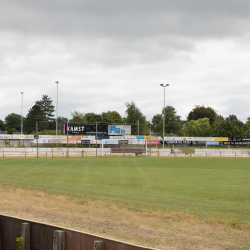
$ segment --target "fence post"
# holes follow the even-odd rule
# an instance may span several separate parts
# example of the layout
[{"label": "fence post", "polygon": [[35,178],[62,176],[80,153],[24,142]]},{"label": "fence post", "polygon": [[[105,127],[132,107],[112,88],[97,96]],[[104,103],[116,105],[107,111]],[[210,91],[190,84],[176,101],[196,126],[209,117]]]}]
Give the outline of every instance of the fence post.
[{"label": "fence post", "polygon": [[94,250],[104,250],[105,249],[104,246],[104,241],[94,241]]},{"label": "fence post", "polygon": [[4,157],[4,150],[3,152],[3,159]]},{"label": "fence post", "polygon": [[53,250],[65,250],[65,231],[61,230],[54,230],[53,235]]},{"label": "fence post", "polygon": [[22,223],[22,230],[21,235],[23,239],[23,243],[25,247],[26,250],[30,250],[30,223]]}]

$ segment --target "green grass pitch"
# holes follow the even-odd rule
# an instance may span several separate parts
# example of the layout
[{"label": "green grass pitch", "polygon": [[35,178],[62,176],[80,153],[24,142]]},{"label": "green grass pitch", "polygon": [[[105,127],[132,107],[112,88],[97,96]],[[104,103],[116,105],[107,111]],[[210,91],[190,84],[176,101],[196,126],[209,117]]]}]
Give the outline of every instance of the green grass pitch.
[{"label": "green grass pitch", "polygon": [[169,212],[177,211],[199,217],[205,216],[219,220],[229,221],[250,227],[250,159],[246,158],[169,158],[116,157],[110,158],[70,158],[24,159],[0,159],[0,186],[7,187],[41,190],[49,193],[66,195],[82,199],[102,200],[113,203],[120,204],[130,208]]}]

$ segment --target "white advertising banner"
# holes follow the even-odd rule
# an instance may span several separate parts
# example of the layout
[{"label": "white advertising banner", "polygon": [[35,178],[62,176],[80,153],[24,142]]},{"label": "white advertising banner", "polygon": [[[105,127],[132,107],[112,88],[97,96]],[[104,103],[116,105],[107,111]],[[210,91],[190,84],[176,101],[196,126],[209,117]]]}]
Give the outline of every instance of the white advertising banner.
[{"label": "white advertising banner", "polygon": [[145,140],[140,139],[138,140],[128,140],[128,144],[132,145],[136,145],[140,144],[141,145],[145,144]]},{"label": "white advertising banner", "polygon": [[67,140],[67,136],[65,135],[54,135],[53,134],[52,139],[59,140]]},{"label": "white advertising banner", "polygon": [[136,140],[137,139],[136,136],[124,136],[124,139],[129,140]]},{"label": "white advertising banner", "polygon": [[104,139],[102,140],[104,145],[107,144],[118,144],[118,140],[106,139]]},{"label": "white advertising banner", "polygon": [[100,140],[92,140],[91,139],[90,144],[102,144],[102,141]]},{"label": "white advertising banner", "polygon": [[52,139],[53,138],[52,135],[39,135],[39,139]]},{"label": "white advertising banner", "polygon": [[109,139],[114,140],[123,140],[123,136],[109,136]]},{"label": "white advertising banner", "polygon": [[95,140],[95,136],[81,136],[81,140]]},{"label": "white advertising banner", "polygon": [[13,135],[0,135],[0,139],[12,139]]},{"label": "white advertising banner", "polygon": [[131,125],[108,125],[108,135],[126,135],[124,134],[130,135],[131,133]]}]

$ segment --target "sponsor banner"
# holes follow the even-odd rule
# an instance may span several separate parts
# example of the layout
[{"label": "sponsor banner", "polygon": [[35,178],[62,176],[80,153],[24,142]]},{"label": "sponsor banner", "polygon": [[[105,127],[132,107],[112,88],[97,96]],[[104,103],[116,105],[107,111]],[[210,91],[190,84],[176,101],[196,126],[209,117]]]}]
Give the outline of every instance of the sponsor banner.
[{"label": "sponsor banner", "polygon": [[144,136],[144,140],[152,140],[152,136]]},{"label": "sponsor banner", "polygon": [[81,140],[81,144],[90,144],[90,140]]},{"label": "sponsor banner", "polygon": [[81,140],[76,140],[77,145],[78,144],[81,144]]},{"label": "sponsor banner", "polygon": [[59,144],[63,143],[62,142],[62,140],[60,139],[47,139],[48,141],[48,143]]},{"label": "sponsor banner", "polygon": [[214,141],[228,141],[228,137],[214,137]]},{"label": "sponsor banner", "polygon": [[161,144],[160,140],[149,140],[151,141],[146,141],[146,143],[150,145],[150,144],[153,145],[161,145]]},{"label": "sponsor banner", "polygon": [[34,139],[34,135],[27,135],[27,139]]},{"label": "sponsor banner", "polygon": [[242,138],[242,141],[250,141],[250,138]]},{"label": "sponsor banner", "polygon": [[109,136],[97,136],[97,139],[110,139]]},{"label": "sponsor banner", "polygon": [[164,140],[167,141],[183,141],[187,138],[185,137],[164,137]]},{"label": "sponsor banner", "polygon": [[128,140],[128,144],[131,145],[139,145],[137,144],[144,145],[145,144],[145,140],[140,139],[138,140]]},{"label": "sponsor banner", "polygon": [[18,140],[22,139],[22,140],[27,138],[27,136],[25,135],[14,135],[13,134],[12,139],[20,139]]},{"label": "sponsor banner", "polygon": [[95,140],[95,136],[81,136],[81,140]]},{"label": "sponsor banner", "polygon": [[128,144],[128,140],[118,140],[118,144],[123,145],[127,145]]},{"label": "sponsor banner", "polygon": [[220,142],[218,141],[206,141],[206,145],[220,145]]},{"label": "sponsor banner", "polygon": [[193,141],[205,141],[203,142],[208,141],[214,141],[214,137],[193,137]]},{"label": "sponsor banner", "polygon": [[91,140],[90,143],[93,144],[102,144],[102,140]]},{"label": "sponsor banner", "polygon": [[53,135],[52,138],[53,139],[65,140],[66,139],[67,141],[67,136],[65,135]]},{"label": "sponsor banner", "polygon": [[136,136],[136,139],[138,140],[141,139],[139,140],[144,140],[144,136]]},{"label": "sponsor banner", "polygon": [[242,141],[242,138],[228,138],[228,141]]},{"label": "sponsor banner", "polygon": [[231,141],[225,142],[225,141],[221,143],[224,145],[250,145],[250,141],[240,141],[242,142],[236,141]]},{"label": "sponsor banner", "polygon": [[12,139],[13,135],[0,135],[0,139]]},{"label": "sponsor banner", "polygon": [[152,137],[151,140],[159,140],[160,142],[161,138],[162,137]]},{"label": "sponsor banner", "polygon": [[[68,134],[72,134],[85,135],[83,134],[90,135],[108,135],[108,125],[84,125],[68,124]],[[65,133],[62,134],[67,134],[67,130],[65,131],[61,131]],[[65,124],[62,124],[62,130],[65,129],[63,126]],[[96,132],[96,128],[97,126],[97,130]]]},{"label": "sponsor banner", "polygon": [[109,139],[112,139],[123,140],[123,136],[109,136]]},{"label": "sponsor banner", "polygon": [[124,134],[130,135],[131,133],[131,125],[108,125],[108,135],[126,135]]},{"label": "sponsor banner", "polygon": [[103,144],[117,144],[118,146],[118,140],[107,139],[103,139],[105,140],[102,140]]},{"label": "sponsor banner", "polygon": [[68,136],[68,141],[71,142],[76,142],[77,140],[81,140],[81,136]]},{"label": "sponsor banner", "polygon": [[136,140],[137,139],[136,136],[124,136],[124,139],[129,140]]},{"label": "sponsor banner", "polygon": [[[173,145],[192,145],[193,141],[180,141],[176,140],[178,141],[164,141],[164,144]],[[162,141],[160,141],[161,143],[162,145]]]},{"label": "sponsor banner", "polygon": [[39,135],[39,139],[53,139],[52,135]]}]

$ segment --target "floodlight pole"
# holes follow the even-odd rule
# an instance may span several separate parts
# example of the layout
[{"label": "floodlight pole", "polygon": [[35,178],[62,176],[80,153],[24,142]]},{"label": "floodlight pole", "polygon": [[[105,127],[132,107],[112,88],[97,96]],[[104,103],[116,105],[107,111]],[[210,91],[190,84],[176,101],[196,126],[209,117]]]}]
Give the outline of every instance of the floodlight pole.
[{"label": "floodlight pole", "polygon": [[160,84],[160,86],[164,87],[164,105],[163,112],[164,110],[163,115],[163,150],[164,148],[164,144],[165,140],[164,142],[165,128],[165,88],[169,86],[169,84]]},{"label": "floodlight pole", "polygon": [[23,134],[23,96],[24,92],[21,92],[22,96],[21,109],[21,134]]},{"label": "floodlight pole", "polygon": [[54,82],[57,84],[57,101],[56,114],[56,134],[57,136],[58,124],[58,87],[59,81]]}]

